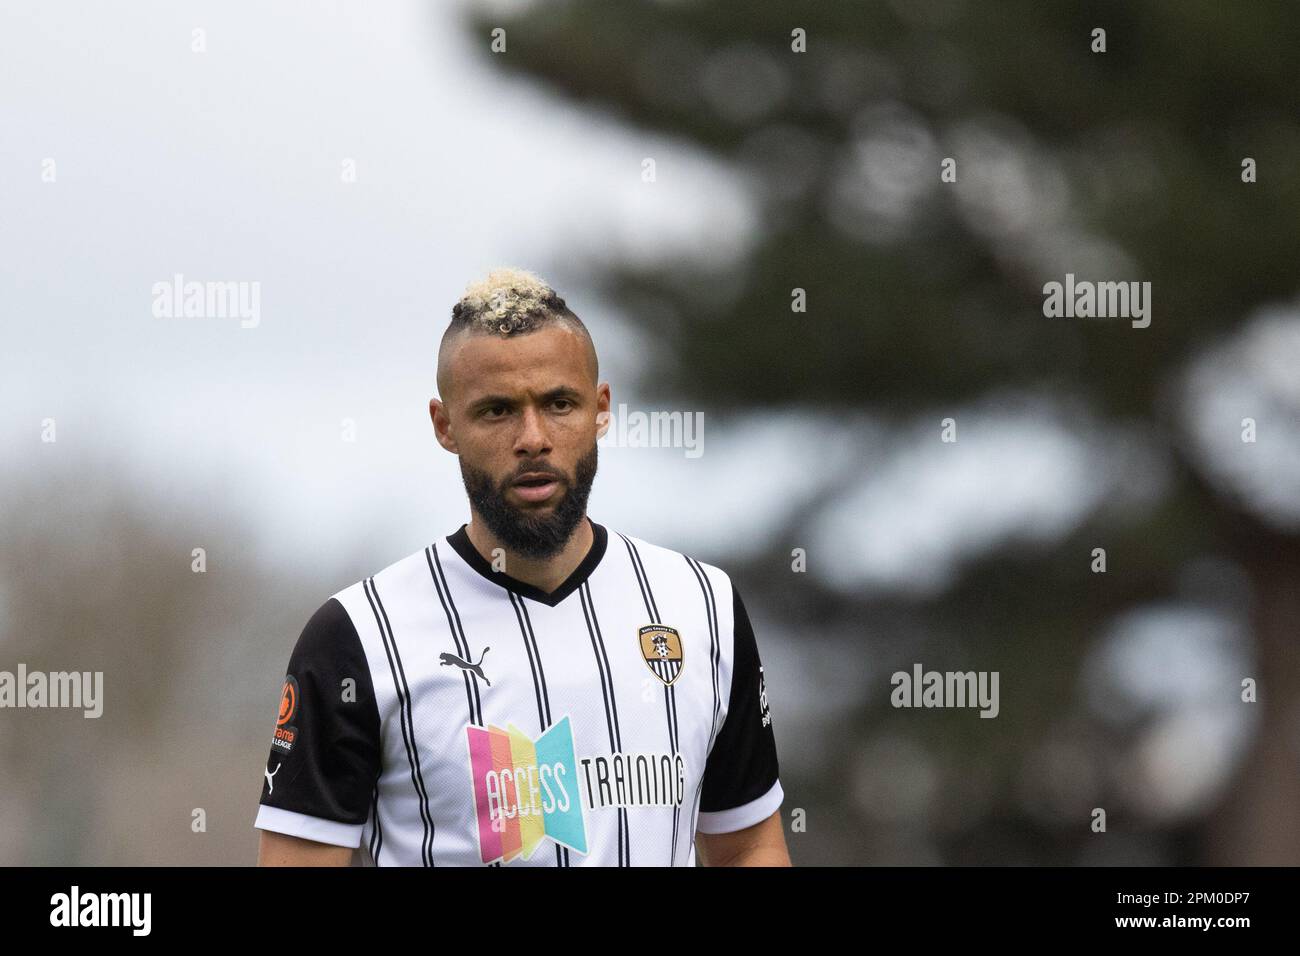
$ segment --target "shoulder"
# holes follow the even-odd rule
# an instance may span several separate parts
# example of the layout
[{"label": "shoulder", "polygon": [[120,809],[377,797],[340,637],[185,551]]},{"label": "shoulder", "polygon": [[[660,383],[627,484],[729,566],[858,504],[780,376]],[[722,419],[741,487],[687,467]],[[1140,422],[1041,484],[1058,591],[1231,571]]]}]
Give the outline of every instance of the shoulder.
[{"label": "shoulder", "polygon": [[650,542],[642,538],[609,528],[609,547],[631,558],[648,577],[656,573],[673,575],[687,583],[694,581],[709,594],[713,600],[726,603],[729,608],[733,604],[735,592],[734,584],[729,574],[718,566],[698,559],[692,554]]},{"label": "shoulder", "polygon": [[338,602],[345,608],[350,610],[398,591],[412,587],[421,588],[429,582],[431,557],[428,548],[422,548],[403,557],[366,576],[333,594],[329,600]]},{"label": "shoulder", "polygon": [[324,651],[359,646],[358,615],[370,607],[381,608],[384,601],[405,588],[426,585],[429,579],[426,551],[422,548],[331,594],[313,613],[306,624],[299,639],[300,649]]},{"label": "shoulder", "polygon": [[348,610],[336,596],[331,596],[313,612],[302,629],[294,647],[291,660],[291,670],[308,666],[317,667],[356,655],[361,649],[360,640],[356,627]]}]

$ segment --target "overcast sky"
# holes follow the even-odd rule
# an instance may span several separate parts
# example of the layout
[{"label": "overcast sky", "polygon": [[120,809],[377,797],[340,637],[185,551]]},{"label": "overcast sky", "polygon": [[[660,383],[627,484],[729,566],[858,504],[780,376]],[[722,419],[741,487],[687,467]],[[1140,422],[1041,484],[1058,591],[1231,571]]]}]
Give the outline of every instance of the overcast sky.
[{"label": "overcast sky", "polygon": [[[732,257],[741,251],[751,210],[733,178],[691,146],[635,133],[492,72],[473,48],[454,4],[142,4],[129,20],[99,4],[6,4],[0,18],[2,141],[5,360],[3,426],[8,465],[19,468],[28,455],[102,453],[127,465],[146,494],[201,487],[259,515],[272,547],[341,547],[358,535],[394,535],[394,559],[467,518],[456,461],[435,445],[427,416],[437,340],[464,285],[499,264],[531,268],[552,280],[593,330],[616,401],[640,407],[624,382],[645,345],[576,279],[581,261],[619,256]],[[635,533],[664,532],[662,493],[719,462],[705,425],[705,456],[689,460],[682,450],[605,449],[592,516]],[[151,289],[178,274],[187,280],[257,282],[260,299],[256,328],[233,318],[158,318]],[[651,189],[639,179],[641,157],[655,155],[662,173]],[[43,419],[56,422],[56,446],[38,443]],[[646,497],[609,492],[628,481],[644,486]],[[342,441],[342,419],[356,421],[356,442]],[[207,51],[194,52],[196,27]],[[349,160],[357,181],[342,181]]]},{"label": "overcast sky", "polygon": [[[461,24],[459,3],[139,3],[129,18],[99,3],[8,2],[0,12],[0,184],[0,303],[5,338],[0,432],[6,468],[21,471],[38,457],[100,455],[119,466],[144,496],[198,496],[250,517],[274,560],[378,540],[395,561],[468,517],[456,461],[435,444],[427,416],[437,340],[464,285],[499,264],[530,268],[550,279],[592,328],[617,405],[645,410],[629,383],[653,364],[654,346],[581,283],[583,262],[678,255],[725,264],[743,255],[757,219],[741,180],[694,147],[625,127],[615,117],[578,108],[492,68]],[[1060,535],[1108,496],[1127,495],[1140,505],[1157,492],[1164,472],[1133,437],[1082,434],[1047,403],[1012,403],[970,409],[962,427],[993,442],[939,445],[937,419],[880,435],[862,417],[838,426],[792,413],[714,430],[706,412],[701,457],[677,449],[604,448],[590,512],[597,520],[678,549],[741,555],[835,467],[872,467],[805,543],[835,548],[836,564],[817,569],[845,589],[875,585],[924,592],[943,587],[961,559],[1005,534]],[[238,318],[159,318],[152,289],[179,274],[187,280],[258,283],[257,327],[244,328]],[[658,182],[640,181],[644,156],[656,158]],[[55,419],[58,442],[41,444],[41,422]],[[355,442],[343,441],[343,419],[355,422]],[[863,460],[860,445],[878,438],[881,445]]]}]

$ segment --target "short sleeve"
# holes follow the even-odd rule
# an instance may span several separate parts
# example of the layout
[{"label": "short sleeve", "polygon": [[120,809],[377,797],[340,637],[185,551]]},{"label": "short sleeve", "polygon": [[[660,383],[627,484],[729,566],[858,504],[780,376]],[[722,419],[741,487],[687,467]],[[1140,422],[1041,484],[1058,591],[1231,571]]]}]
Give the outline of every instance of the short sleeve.
[{"label": "short sleeve", "polygon": [[381,761],[379,717],[369,668],[361,641],[347,611],[337,599],[330,599],[316,611],[299,636],[285,676],[255,827],[341,846],[358,847],[367,817]]},{"label": "short sleeve", "polygon": [[763,821],[779,808],[784,796],[780,785],[777,753],[763,670],[753,629],[740,595],[733,583],[734,639],[733,665],[727,715],[706,762],[698,823],[699,832],[722,833],[743,829]]}]

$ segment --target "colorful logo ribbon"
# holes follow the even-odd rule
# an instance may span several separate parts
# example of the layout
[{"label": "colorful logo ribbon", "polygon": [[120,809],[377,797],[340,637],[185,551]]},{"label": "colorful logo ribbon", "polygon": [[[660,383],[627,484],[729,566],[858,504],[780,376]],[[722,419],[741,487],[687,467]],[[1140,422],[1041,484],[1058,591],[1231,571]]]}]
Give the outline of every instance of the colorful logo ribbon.
[{"label": "colorful logo ribbon", "polygon": [[495,726],[466,728],[481,858],[484,863],[498,861],[509,862],[519,855],[528,860],[545,837],[582,854],[588,853],[578,780],[576,756],[569,716],[564,717],[533,740],[511,723],[506,730]]}]

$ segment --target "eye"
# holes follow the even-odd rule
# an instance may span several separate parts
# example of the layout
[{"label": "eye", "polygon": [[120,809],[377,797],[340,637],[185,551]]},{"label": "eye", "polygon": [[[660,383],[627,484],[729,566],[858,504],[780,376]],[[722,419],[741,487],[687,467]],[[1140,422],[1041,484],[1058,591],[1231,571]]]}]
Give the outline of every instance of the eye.
[{"label": "eye", "polygon": [[494,405],[484,409],[482,413],[484,418],[493,419],[503,417],[508,411],[507,406],[501,405]]},{"label": "eye", "polygon": [[565,398],[558,398],[552,401],[552,404],[557,410],[562,412],[570,410],[573,406],[572,400]]}]

